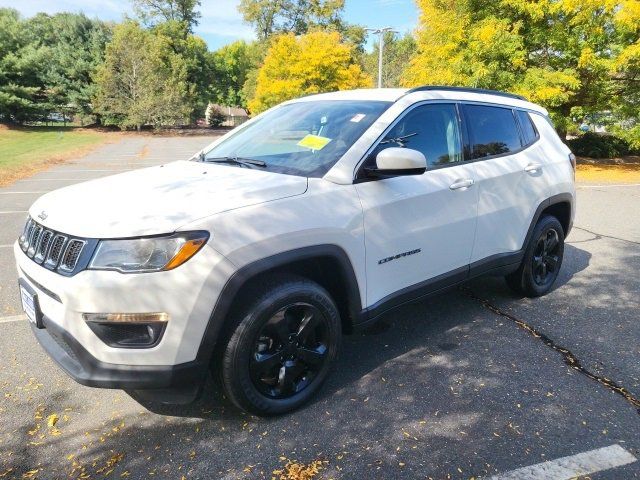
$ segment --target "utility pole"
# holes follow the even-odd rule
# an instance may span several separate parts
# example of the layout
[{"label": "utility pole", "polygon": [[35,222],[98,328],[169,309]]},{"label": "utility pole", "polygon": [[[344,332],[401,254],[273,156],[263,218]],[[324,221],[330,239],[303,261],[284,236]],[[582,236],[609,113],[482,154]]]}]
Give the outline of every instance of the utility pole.
[{"label": "utility pole", "polygon": [[391,27],[386,27],[382,28],[365,28],[365,31],[368,31],[379,36],[379,45],[378,68],[378,88],[383,88],[382,81],[383,55],[384,43],[384,34],[387,32],[392,32],[396,33],[398,32]]}]

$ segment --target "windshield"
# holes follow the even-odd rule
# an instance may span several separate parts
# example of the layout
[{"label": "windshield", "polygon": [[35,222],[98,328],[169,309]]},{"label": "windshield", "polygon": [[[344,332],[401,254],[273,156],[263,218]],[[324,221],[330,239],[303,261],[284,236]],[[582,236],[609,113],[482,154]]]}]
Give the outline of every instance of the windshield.
[{"label": "windshield", "polygon": [[331,168],[375,120],[390,106],[391,102],[334,100],[335,101],[304,101],[281,106],[273,110],[208,151],[201,159],[206,162],[222,161],[228,165],[265,170],[288,174],[311,177],[321,177]]}]

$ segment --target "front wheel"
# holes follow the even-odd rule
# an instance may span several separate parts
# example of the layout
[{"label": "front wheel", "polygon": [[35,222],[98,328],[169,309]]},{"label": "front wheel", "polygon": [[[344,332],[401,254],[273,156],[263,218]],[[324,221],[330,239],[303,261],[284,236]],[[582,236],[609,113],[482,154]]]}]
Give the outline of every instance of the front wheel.
[{"label": "front wheel", "polygon": [[564,231],[559,221],[554,216],[543,216],[536,225],[528,245],[527,245],[522,263],[516,271],[506,277],[507,284],[516,293],[529,297],[536,297],[544,295],[550,291],[559,273],[563,258],[564,248]]},{"label": "front wheel", "polygon": [[327,291],[316,283],[299,277],[285,276],[272,278],[260,289],[250,294],[253,298],[235,319],[239,322],[229,338],[222,357],[222,380],[225,390],[232,401],[242,409],[258,415],[270,415],[283,413],[297,408],[309,400],[324,382],[337,355],[341,337],[341,325],[338,310]]}]

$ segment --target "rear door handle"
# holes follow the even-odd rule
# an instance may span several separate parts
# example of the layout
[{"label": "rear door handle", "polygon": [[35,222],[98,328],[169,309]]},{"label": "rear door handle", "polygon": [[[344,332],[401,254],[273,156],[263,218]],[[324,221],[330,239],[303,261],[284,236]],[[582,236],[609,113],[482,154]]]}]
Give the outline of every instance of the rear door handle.
[{"label": "rear door handle", "polygon": [[450,185],[450,189],[452,190],[465,189],[470,187],[474,184],[474,180],[472,179],[463,179],[465,180],[461,180],[457,181]]},{"label": "rear door handle", "polygon": [[536,173],[542,169],[542,166],[539,164],[533,163],[528,165],[524,168],[524,170],[525,172],[530,173]]}]

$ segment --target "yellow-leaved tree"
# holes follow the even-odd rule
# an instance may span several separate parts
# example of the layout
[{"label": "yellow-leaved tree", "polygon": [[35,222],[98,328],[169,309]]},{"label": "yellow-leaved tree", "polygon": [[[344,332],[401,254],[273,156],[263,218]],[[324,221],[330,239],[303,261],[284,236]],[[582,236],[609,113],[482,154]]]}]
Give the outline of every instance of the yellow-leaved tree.
[{"label": "yellow-leaved tree", "polygon": [[304,35],[283,34],[273,38],[263,64],[258,73],[255,95],[249,102],[249,108],[252,113],[259,113],[283,101],[305,95],[338,90],[352,89],[372,86],[372,79],[364,73],[358,62],[354,46],[341,40],[340,33],[329,31],[314,31]]},{"label": "yellow-leaved tree", "polygon": [[402,85],[438,84],[467,86],[512,91],[544,105],[550,110],[560,133],[565,133],[570,119],[611,110],[623,95],[615,85],[623,85],[628,89],[635,85],[630,79],[637,78],[638,13],[640,9],[638,0],[498,0],[491,2],[472,0],[417,0],[421,14],[417,34],[418,52],[402,76]]}]

